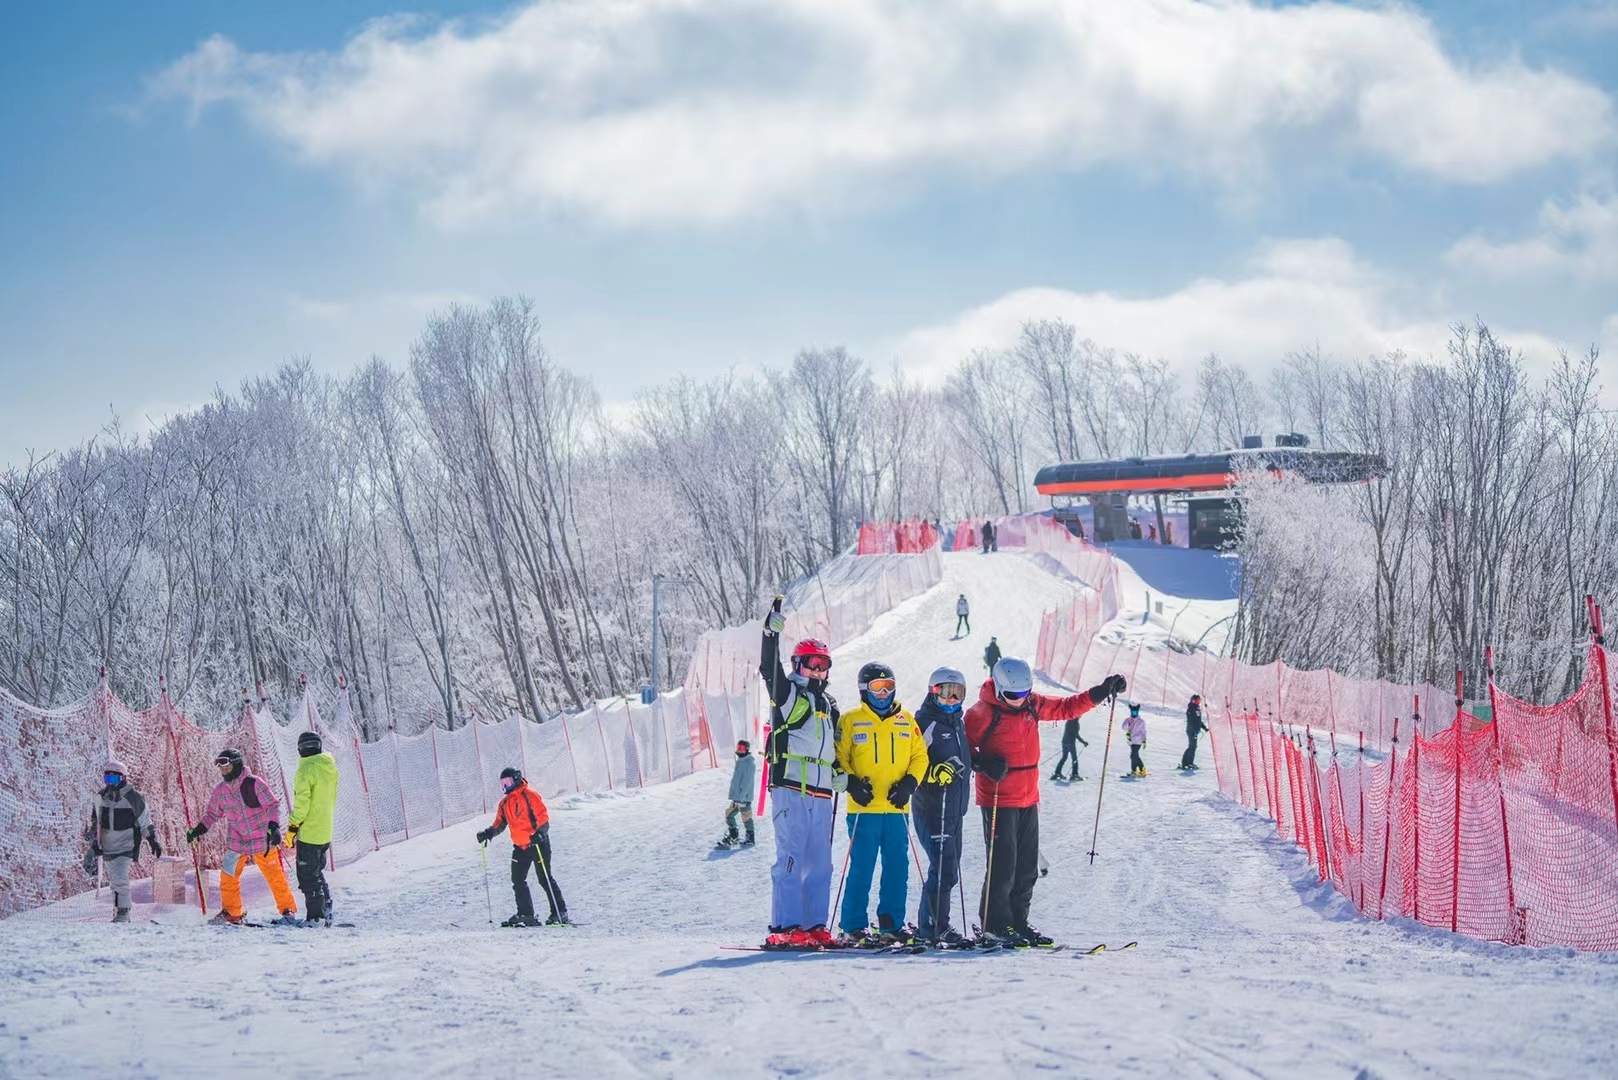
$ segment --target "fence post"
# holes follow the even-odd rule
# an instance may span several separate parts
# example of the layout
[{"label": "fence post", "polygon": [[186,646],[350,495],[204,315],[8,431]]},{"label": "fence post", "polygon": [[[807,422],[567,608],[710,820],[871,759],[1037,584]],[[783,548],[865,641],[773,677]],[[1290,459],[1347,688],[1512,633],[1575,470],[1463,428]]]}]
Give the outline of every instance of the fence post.
[{"label": "fence post", "polygon": [[1235,765],[1239,799],[1245,806],[1247,803],[1246,790],[1243,785],[1240,764],[1240,755],[1237,749],[1234,731],[1234,723],[1231,717],[1231,710],[1230,703],[1227,698],[1224,703],[1224,710],[1227,721],[1227,726],[1230,736],[1230,747]]},{"label": "fence post", "polygon": [[435,780],[439,795],[441,822],[441,829],[446,826],[446,818],[444,807],[444,797],[442,777],[436,741],[436,725],[432,724],[429,728],[435,766]]},{"label": "fence post", "polygon": [[645,788],[643,753],[634,726],[631,705],[627,694],[624,698],[626,714],[626,722],[631,743],[635,750],[638,786]]},{"label": "fence post", "polygon": [[1395,791],[1399,777],[1397,765],[1397,757],[1399,722],[1397,715],[1393,722],[1393,729],[1390,747],[1389,770],[1385,816],[1384,843],[1379,891],[1377,920],[1384,918],[1389,860],[1391,845],[1391,830],[1395,812]]},{"label": "fence post", "polygon": [[592,706],[592,711],[597,721],[598,733],[603,752],[604,764],[609,784],[609,791],[615,790],[610,761],[610,755],[604,734],[604,727],[601,721],[601,709],[597,706]]},{"label": "fence post", "polygon": [[[180,756],[177,738],[174,732],[172,714],[171,710],[165,709],[165,720],[177,772],[177,779],[181,794],[183,810],[188,824],[192,821],[187,790],[185,784],[183,764]],[[194,844],[191,849],[199,896],[199,905],[204,916],[207,914],[205,885],[201,875],[200,860]]]},{"label": "fence post", "polygon": [[1420,698],[1417,694],[1414,698],[1414,710],[1412,718],[1413,737],[1412,744],[1411,766],[1416,787],[1417,810],[1412,819],[1414,834],[1414,858],[1413,863],[1414,881],[1412,890],[1413,906],[1413,918],[1420,923],[1421,878],[1420,873],[1421,852],[1420,813],[1421,786],[1420,765],[1420,748],[1423,740],[1421,728]]},{"label": "fence post", "polygon": [[[1613,801],[1615,824],[1618,824],[1618,751],[1615,747],[1614,713],[1605,649],[1602,613],[1592,596],[1586,596],[1587,608],[1590,614],[1593,637],[1592,644],[1593,654],[1601,684],[1601,699],[1604,712],[1606,738],[1608,746],[1609,768],[1609,780]],[[1560,773],[1560,754],[1558,764],[1558,777]],[[1559,731],[1565,727],[1564,723],[1559,725]]]},{"label": "fence post", "polygon": [[404,792],[405,786],[400,770],[397,746],[398,737],[390,719],[390,731],[391,743],[395,764],[395,773],[399,793],[404,834],[407,841],[410,837],[407,806]]},{"label": "fence post", "polygon": [[1364,753],[1364,729],[1359,732],[1359,752],[1356,764],[1356,774],[1358,791],[1359,819],[1358,853],[1359,863],[1360,893],[1358,908],[1364,913],[1364,875],[1366,855],[1365,842],[1365,803],[1366,769]]},{"label": "fence post", "polygon": [[479,789],[483,813],[488,813],[487,802],[487,790],[484,786],[487,767],[482,757],[480,740],[478,732],[479,722],[479,711],[474,707],[471,713],[467,718],[467,723],[473,731],[475,758],[477,762],[477,771],[476,782]]},{"label": "fence post", "polygon": [[1508,905],[1508,923],[1511,928],[1510,944],[1523,944],[1525,940],[1525,921],[1520,917],[1516,906],[1513,873],[1513,862],[1506,800],[1504,795],[1503,754],[1500,736],[1500,715],[1497,704],[1492,647],[1488,646],[1485,651],[1485,667],[1491,711],[1491,725],[1496,782],[1499,795]]},{"label": "fence post", "polygon": [[[1256,715],[1249,714],[1244,721],[1247,731],[1247,745],[1253,790],[1252,807],[1256,812],[1260,809],[1258,793],[1261,780],[1259,768],[1254,761],[1254,745],[1258,740]],[[1269,795],[1268,788],[1268,778],[1264,776],[1263,780],[1265,795],[1265,801],[1268,802]],[[1262,745],[1258,751],[1262,757]]]},{"label": "fence post", "polygon": [[1460,864],[1463,767],[1462,754],[1464,703],[1464,672],[1458,669],[1456,673],[1455,714],[1452,724],[1452,744],[1455,760],[1454,835],[1452,853],[1452,878],[1451,933],[1458,932],[1458,911]]}]

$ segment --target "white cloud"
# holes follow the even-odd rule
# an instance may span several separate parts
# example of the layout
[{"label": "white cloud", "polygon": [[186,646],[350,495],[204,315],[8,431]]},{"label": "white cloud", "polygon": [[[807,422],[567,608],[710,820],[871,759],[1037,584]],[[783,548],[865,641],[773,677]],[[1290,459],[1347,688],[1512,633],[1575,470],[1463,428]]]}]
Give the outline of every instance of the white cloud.
[{"label": "white cloud", "polygon": [[1274,7],[1233,0],[548,0],[482,25],[394,18],[371,22],[336,53],[254,54],[221,37],[208,40],[151,81],[155,98],[187,100],[194,112],[231,102],[257,127],[312,165],[340,168],[367,186],[404,187],[437,220],[455,223],[517,209],[580,211],[614,222],[722,221],[783,206],[815,209],[882,198],[904,178],[937,168],[980,176],[1112,164],[1189,176],[1244,193],[1278,161],[1297,169],[1330,154],[1378,161],[1447,182],[1488,182],[1556,159],[1585,157],[1611,144],[1613,104],[1596,86],[1519,62],[1467,65],[1447,55],[1432,24],[1411,8],[1318,3]]},{"label": "white cloud", "polygon": [[1456,267],[1476,270],[1501,278],[1560,276],[1586,282],[1618,282],[1618,195],[1600,196],[1586,193],[1566,205],[1551,201],[1540,208],[1538,233],[1525,239],[1496,244],[1477,234],[1463,239],[1446,252],[1446,259]]}]

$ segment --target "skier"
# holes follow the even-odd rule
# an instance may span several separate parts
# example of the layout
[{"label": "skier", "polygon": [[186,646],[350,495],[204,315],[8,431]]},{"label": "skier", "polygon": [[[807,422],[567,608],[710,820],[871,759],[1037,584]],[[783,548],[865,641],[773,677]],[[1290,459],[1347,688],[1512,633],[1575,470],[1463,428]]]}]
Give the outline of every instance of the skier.
[{"label": "skier", "polygon": [[331,893],[324,876],[324,869],[332,838],[339,779],[335,758],[323,751],[322,736],[311,730],[300,733],[297,744],[300,761],[293,780],[293,806],[287,831],[288,846],[296,845],[295,865],[299,887],[305,899],[306,925],[332,925]]},{"label": "skier", "polygon": [[476,833],[477,842],[484,845],[509,827],[512,841],[511,876],[517,912],[500,924],[505,927],[531,927],[540,925],[534,911],[532,898],[526,879],[530,868],[535,868],[540,885],[547,897],[549,912],[545,925],[567,925],[569,921],[565,900],[553,875],[548,810],[540,794],[528,785],[520,770],[514,767],[506,767],[499,773],[503,794],[492,826]]},{"label": "skier", "polygon": [[991,636],[990,642],[984,651],[984,660],[986,668],[992,673],[993,667],[1001,659],[1002,653],[995,637]]},{"label": "skier", "polygon": [[981,531],[981,541],[982,553],[988,553],[995,549],[995,528],[992,520],[986,520]]},{"label": "skier", "polygon": [[950,894],[958,881],[964,822],[969,802],[969,752],[963,714],[966,680],[959,670],[941,666],[930,675],[929,692],[915,716],[928,752],[929,769],[911,801],[912,822],[930,863],[923,885],[917,923],[919,936],[925,940],[960,941],[961,935],[950,928]]},{"label": "skier", "polygon": [[1195,762],[1199,733],[1209,730],[1203,718],[1200,694],[1193,694],[1187,706],[1186,717],[1187,747],[1183,754],[1179,769],[1193,772],[1199,768]]},{"label": "skier", "polygon": [[256,865],[270,886],[280,918],[276,921],[293,925],[296,921],[296,905],[283,870],[280,850],[279,803],[267,781],[247,771],[241,750],[227,747],[214,759],[222,778],[213,791],[200,822],[185,833],[188,843],[194,844],[221,820],[227,823],[225,850],[220,872],[221,911],[210,921],[221,924],[240,924],[246,920],[241,898],[241,876],[249,861]]},{"label": "skier", "polygon": [[[756,762],[750,751],[750,742],[741,739],[735,747],[736,759],[728,793],[729,800],[725,816],[727,835],[717,843],[716,848],[725,849],[741,846],[753,846],[755,842],[755,832],[751,802],[756,768]],[[745,841],[739,838],[737,823],[738,814],[745,826]]]},{"label": "skier", "polygon": [[1061,740],[1062,754],[1052,778],[1053,782],[1063,780],[1062,769],[1070,757],[1072,758],[1071,781],[1083,780],[1078,771],[1078,745],[1082,744],[1087,747],[1088,743],[1080,733],[1080,723],[1078,719],[1070,719],[1065,722]]},{"label": "skier", "polygon": [[82,867],[93,880],[96,876],[96,859],[101,859],[105,866],[115,908],[113,922],[128,922],[131,908],[130,887],[130,870],[138,857],[143,836],[156,859],[163,853],[144,797],[127,779],[127,770],[118,759],[107,759],[103,768],[104,787],[98,794],[83,836],[88,844]]},{"label": "skier", "polygon": [[909,833],[906,812],[909,800],[928,771],[929,754],[917,723],[898,700],[895,674],[887,664],[873,662],[865,664],[857,674],[861,705],[842,717],[837,740],[837,764],[845,774],[849,804],[846,819],[851,844],[840,923],[845,942],[859,944],[869,937],[869,894],[879,855],[882,869],[877,908],[879,942],[887,944],[903,938],[907,898]]},{"label": "skier", "polygon": [[1032,693],[1033,674],[1026,660],[1008,656],[1000,659],[965,718],[989,858],[980,911],[984,933],[1022,945],[1049,945],[1051,940],[1029,925],[1028,914],[1033,888],[1039,876],[1038,823],[1040,742],[1037,723],[1078,718],[1109,697],[1126,689],[1125,677],[1115,674],[1083,693],[1061,698]]},{"label": "skier", "polygon": [[962,636],[962,628],[965,627],[966,634],[970,635],[969,608],[967,599],[963,593],[958,596],[956,604],[957,622],[953,638],[958,638]]},{"label": "skier", "polygon": [[823,948],[835,942],[827,927],[831,880],[831,831],[835,822],[834,791],[841,790],[842,777],[836,766],[836,736],[840,710],[826,687],[832,661],[825,642],[806,637],[792,650],[792,674],[785,673],[779,659],[779,635],[785,624],[778,596],[762,630],[760,669],[772,705],[772,725],[766,752],[773,803],[772,815],[777,855],[772,868],[772,914],[766,946],[772,948]]},{"label": "skier", "polygon": [[1144,777],[1148,774],[1141,755],[1146,743],[1146,724],[1140,713],[1141,705],[1136,702],[1128,702],[1129,716],[1123,721],[1123,727],[1129,738],[1131,761],[1131,777]]}]

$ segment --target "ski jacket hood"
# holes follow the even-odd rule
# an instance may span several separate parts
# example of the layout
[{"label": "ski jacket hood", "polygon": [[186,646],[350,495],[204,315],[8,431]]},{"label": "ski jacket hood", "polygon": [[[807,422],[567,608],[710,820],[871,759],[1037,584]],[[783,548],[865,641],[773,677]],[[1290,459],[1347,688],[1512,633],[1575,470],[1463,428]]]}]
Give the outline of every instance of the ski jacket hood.
[{"label": "ski jacket hood", "polygon": [[227,851],[250,856],[264,851],[268,823],[279,821],[280,804],[269,784],[260,777],[244,770],[237,777],[220,781],[214,789],[200,823],[211,831],[221,820],[227,823],[225,844]]},{"label": "ski jacket hood", "polygon": [[[1088,692],[1066,697],[1030,693],[1018,707],[1012,708],[1000,701],[991,678],[981,685],[979,698],[966,713],[965,724],[976,776],[976,793],[978,805],[988,807],[997,804],[1003,808],[1025,808],[1039,803],[1039,769],[1041,750],[1038,724],[1079,718],[1096,706]],[[1005,778],[997,784],[981,771],[981,760],[990,758],[1002,758],[1008,767]]]},{"label": "ski jacket hood", "polygon": [[332,838],[339,779],[339,773],[333,756],[327,751],[301,759],[293,781],[293,810],[289,817],[289,824],[298,826],[298,839],[311,844],[329,844]]},{"label": "ski jacket hood", "polygon": [[896,807],[888,798],[889,788],[904,776],[911,775],[919,786],[928,768],[928,753],[920,730],[914,718],[895,701],[895,709],[882,717],[864,704],[842,716],[837,739],[837,763],[844,772],[870,780],[874,794],[872,801],[863,807],[849,799],[848,813],[906,813],[906,808]]},{"label": "ski jacket hood", "polygon": [[541,796],[523,780],[501,799],[491,831],[495,836],[510,827],[512,844],[518,848],[526,848],[532,844],[537,833],[549,823],[548,810]]}]

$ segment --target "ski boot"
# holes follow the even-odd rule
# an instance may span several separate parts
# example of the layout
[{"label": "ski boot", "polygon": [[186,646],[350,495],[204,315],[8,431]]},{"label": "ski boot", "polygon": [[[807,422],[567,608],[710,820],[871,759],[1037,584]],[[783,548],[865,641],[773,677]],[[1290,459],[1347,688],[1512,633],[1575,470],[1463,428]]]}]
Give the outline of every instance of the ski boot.
[{"label": "ski boot", "polygon": [[715,845],[715,850],[729,850],[734,848],[740,846],[740,839],[734,834],[730,834],[717,841]]},{"label": "ski boot", "polygon": [[245,922],[245,913],[234,915],[221,910],[208,920],[210,925],[239,925]]},{"label": "ski boot", "polygon": [[545,926],[572,926],[565,909],[559,913],[552,913],[545,921]]},{"label": "ski boot", "polygon": [[1014,931],[1018,947],[1027,947],[1038,948],[1049,947],[1054,944],[1053,939],[1041,933],[1031,926],[1025,926]]},{"label": "ski boot", "polygon": [[272,921],[272,925],[296,926],[300,926],[304,924],[304,920],[298,918],[297,913],[295,909],[288,909],[280,912],[280,917]]},{"label": "ski boot", "polygon": [[115,908],[115,913],[111,921],[114,923],[126,923],[130,922],[130,917],[131,909],[127,907]]},{"label": "ski boot", "polygon": [[740,847],[750,847],[755,846],[756,841],[754,833],[750,831],[740,843]]},{"label": "ski boot", "polygon": [[532,927],[541,925],[536,916],[517,913],[502,922],[500,926],[509,928]]},{"label": "ski boot", "polygon": [[824,925],[817,925],[804,932],[813,947],[821,949],[830,948],[836,946],[836,939]]},{"label": "ski boot", "polygon": [[788,950],[802,947],[794,943],[796,939],[805,932],[794,926],[786,927],[778,927],[772,926],[762,947],[767,950]]}]

